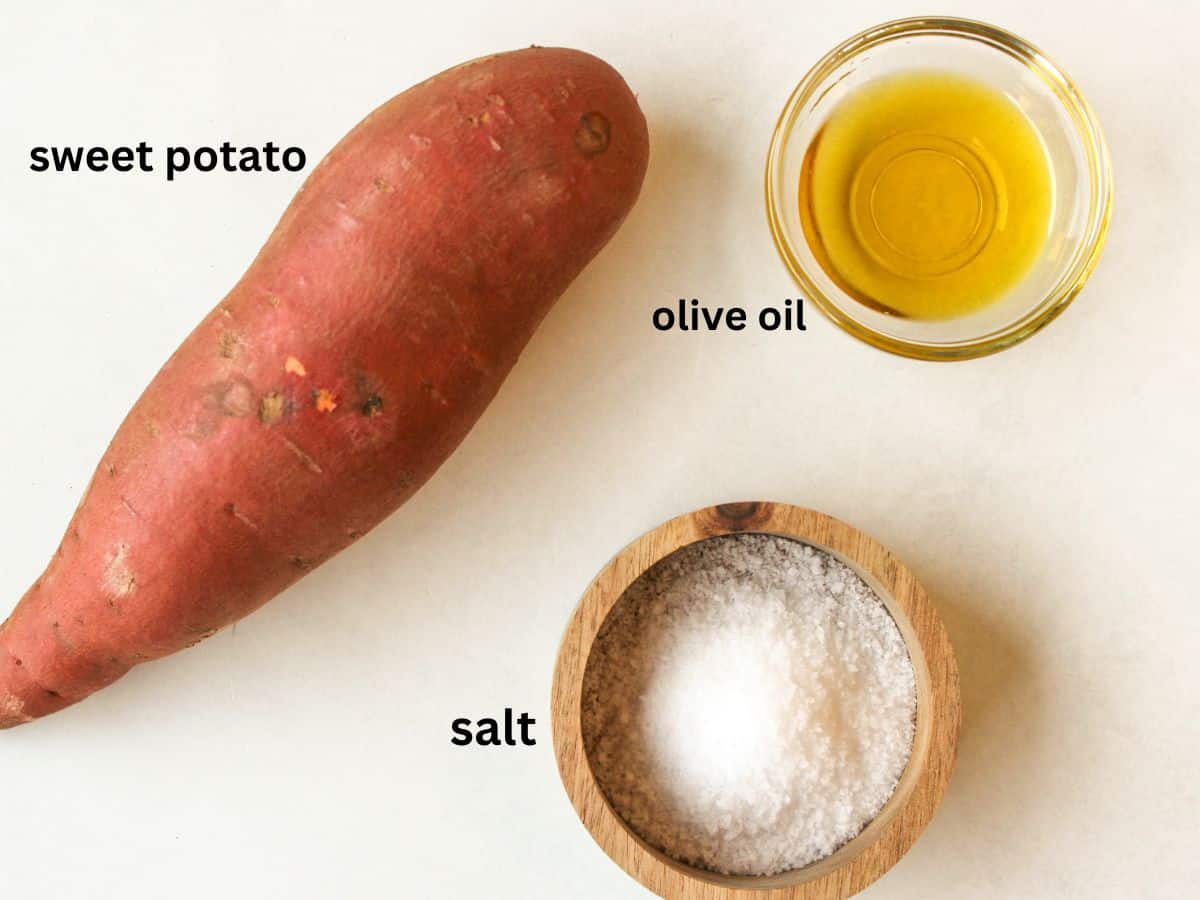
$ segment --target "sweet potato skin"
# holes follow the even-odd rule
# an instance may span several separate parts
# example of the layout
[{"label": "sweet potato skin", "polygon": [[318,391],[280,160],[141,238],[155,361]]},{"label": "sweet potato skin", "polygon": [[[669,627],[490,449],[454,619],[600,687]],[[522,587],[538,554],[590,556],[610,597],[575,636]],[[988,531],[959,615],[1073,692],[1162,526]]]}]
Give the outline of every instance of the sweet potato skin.
[{"label": "sweet potato skin", "polygon": [[313,172],[242,279],[171,356],[120,426],[47,569],[0,628],[0,728],[20,724],[70,705],[122,676],[133,666],[188,647],[252,611],[375,526],[419,488],[452,452],[492,398],[551,304],[613,234],[637,198],[649,155],[645,121],[628,86],[607,63],[576,50],[532,48],[475,60],[434,77],[382,105],[344,138]]}]

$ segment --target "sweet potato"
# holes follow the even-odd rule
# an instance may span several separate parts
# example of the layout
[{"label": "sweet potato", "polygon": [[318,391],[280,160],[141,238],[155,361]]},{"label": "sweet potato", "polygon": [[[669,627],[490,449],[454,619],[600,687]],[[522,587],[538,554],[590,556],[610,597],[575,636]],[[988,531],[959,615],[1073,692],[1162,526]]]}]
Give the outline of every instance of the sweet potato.
[{"label": "sweet potato", "polygon": [[479,59],[442,73],[387,102],[352,130],[314,170],[243,277],[172,355],[121,424],[48,567],[0,629],[0,728],[24,723],[77,702],[142,663],[188,647],[249,613],[374,527],[416,491],[451,453],[484,410],[549,307],[617,229],[638,195],[649,155],[646,125],[633,94],[616,71],[595,57],[573,50],[533,48]]}]

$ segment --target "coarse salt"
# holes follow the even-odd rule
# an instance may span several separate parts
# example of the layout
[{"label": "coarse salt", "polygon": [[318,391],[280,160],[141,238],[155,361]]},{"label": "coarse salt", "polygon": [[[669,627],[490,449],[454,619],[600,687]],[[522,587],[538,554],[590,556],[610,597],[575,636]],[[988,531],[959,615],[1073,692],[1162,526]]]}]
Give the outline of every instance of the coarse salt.
[{"label": "coarse salt", "polygon": [[646,841],[677,860],[726,875],[771,875],[801,867],[829,855],[860,833],[890,799],[909,759],[915,732],[916,700],[915,673],[899,628],[876,595],[855,572],[823,551],[790,539],[753,534],[721,537],[693,544],[664,559],[631,585],[600,629],[585,671],[582,708],[585,749],[599,785],[617,813]]}]

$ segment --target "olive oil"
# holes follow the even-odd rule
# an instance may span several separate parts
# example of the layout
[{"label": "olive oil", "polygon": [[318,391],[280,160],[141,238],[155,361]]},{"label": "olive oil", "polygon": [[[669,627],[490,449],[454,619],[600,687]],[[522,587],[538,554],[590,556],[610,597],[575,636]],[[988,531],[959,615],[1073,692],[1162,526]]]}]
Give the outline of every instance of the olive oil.
[{"label": "olive oil", "polygon": [[1046,244],[1053,210],[1053,180],[1049,160],[1035,128],[1015,102],[998,90],[956,74],[927,71],[889,76],[862,86],[840,102],[807,150],[801,172],[800,211],[806,237],[827,274],[848,294],[876,309],[908,318],[943,319],[969,314],[997,300],[1028,273]]}]

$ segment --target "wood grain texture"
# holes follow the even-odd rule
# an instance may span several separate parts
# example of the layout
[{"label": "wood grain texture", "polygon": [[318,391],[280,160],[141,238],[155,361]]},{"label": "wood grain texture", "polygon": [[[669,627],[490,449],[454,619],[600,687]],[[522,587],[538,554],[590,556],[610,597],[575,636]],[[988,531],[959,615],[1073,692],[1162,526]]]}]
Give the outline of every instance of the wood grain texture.
[{"label": "wood grain texture", "polygon": [[[562,642],[553,681],[552,710],[555,751],[563,783],[584,825],[605,852],[639,882],[661,897],[682,900],[839,900],[856,894],[887,872],[911,847],[934,815],[951,777],[960,729],[961,707],[957,665],[944,626],[914,575],[881,544],[841,521],[812,510],[768,502],[744,502],[704,508],[669,521],[628,545],[599,573],[580,601]],[[829,552],[854,569],[879,594],[900,628],[916,670],[918,698],[916,732],[911,759],[891,800],[861,834],[830,856],[800,870],[769,877],[722,876],[679,863],[643,842],[614,812],[600,790],[586,757],[581,728],[582,682],[589,654],[603,621],[631,583],[659,560],[698,540],[746,532],[773,534],[802,541]]]}]

